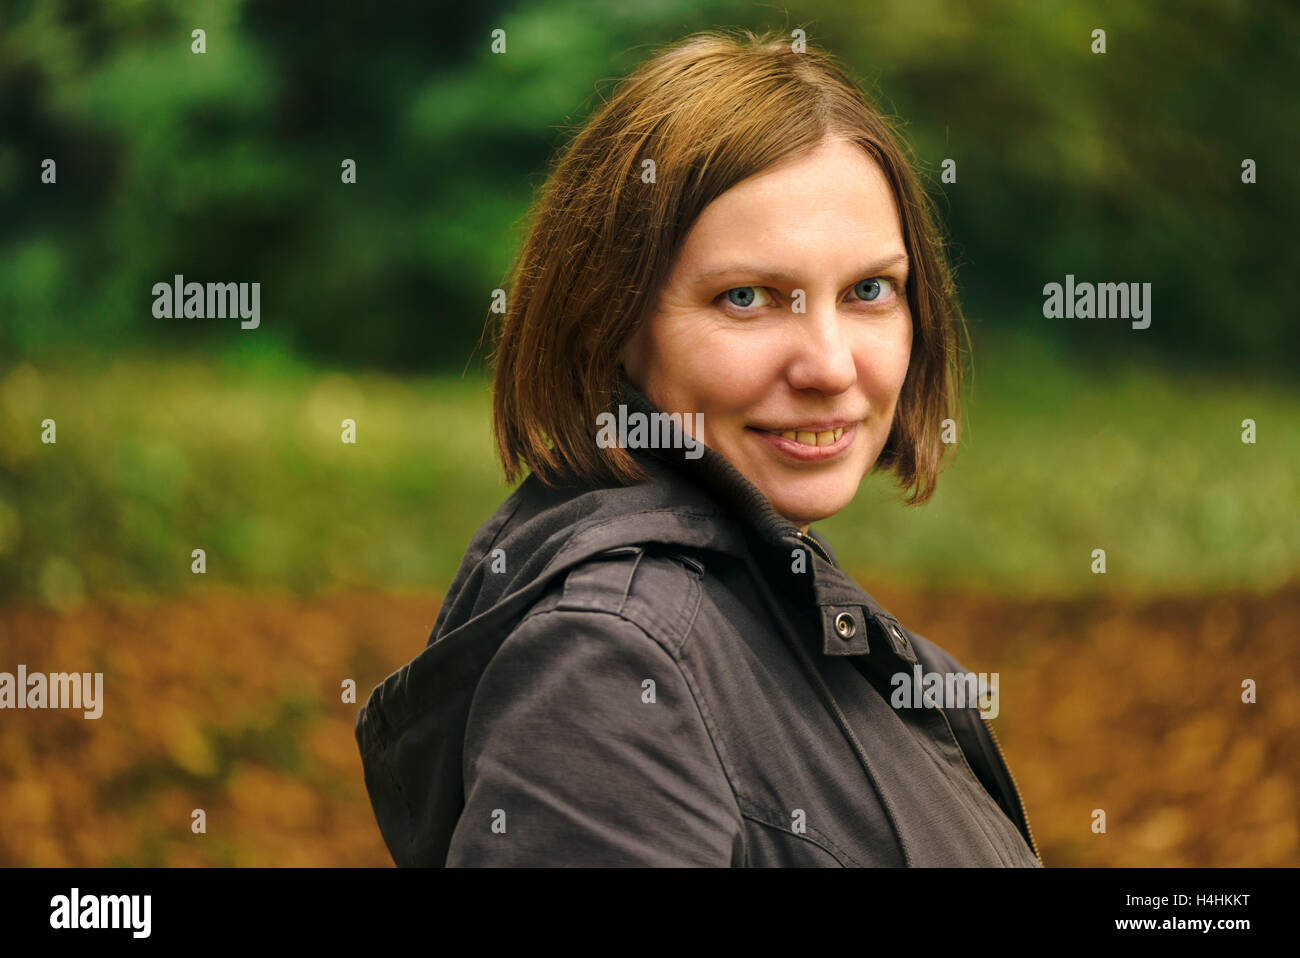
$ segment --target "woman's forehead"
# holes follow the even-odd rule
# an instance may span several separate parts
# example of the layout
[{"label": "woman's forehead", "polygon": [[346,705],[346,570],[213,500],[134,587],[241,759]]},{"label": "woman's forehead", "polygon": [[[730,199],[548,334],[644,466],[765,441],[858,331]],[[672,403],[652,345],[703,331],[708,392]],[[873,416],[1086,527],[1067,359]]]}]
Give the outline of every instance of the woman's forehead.
[{"label": "woman's forehead", "polygon": [[907,266],[907,254],[898,209],[884,177],[873,183],[858,183],[848,189],[805,190],[784,194],[772,191],[721,196],[700,215],[686,239],[677,266],[678,278],[692,282],[709,282],[740,274],[776,282],[795,281],[811,275],[852,274]]}]

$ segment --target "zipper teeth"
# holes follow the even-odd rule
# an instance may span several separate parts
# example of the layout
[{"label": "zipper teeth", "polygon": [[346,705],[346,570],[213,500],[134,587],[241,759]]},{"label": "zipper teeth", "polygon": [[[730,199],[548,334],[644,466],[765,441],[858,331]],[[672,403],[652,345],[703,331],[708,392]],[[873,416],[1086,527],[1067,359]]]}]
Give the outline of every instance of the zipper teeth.
[{"label": "zipper teeth", "polygon": [[829,564],[834,565],[833,560],[816,541],[810,536],[800,531],[796,530],[795,535],[802,541],[806,542]]},{"label": "zipper teeth", "polygon": [[1016,793],[1017,802],[1026,825],[1031,847],[1040,864],[1045,864],[1037,846],[1027,812],[1019,788],[1009,764],[1006,760],[995,730],[990,722],[985,722],[985,726],[989,731],[997,749],[1005,770],[1006,770]]}]

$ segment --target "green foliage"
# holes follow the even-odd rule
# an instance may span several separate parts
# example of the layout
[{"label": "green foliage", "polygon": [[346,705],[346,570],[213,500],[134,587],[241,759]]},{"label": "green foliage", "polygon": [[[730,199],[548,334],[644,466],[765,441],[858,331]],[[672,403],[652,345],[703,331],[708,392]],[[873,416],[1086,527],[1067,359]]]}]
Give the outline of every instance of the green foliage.
[{"label": "green foliage", "polygon": [[[488,385],[481,380],[436,379],[408,384],[385,376],[312,372],[290,361],[264,357],[253,375],[238,360],[225,368],[191,361],[132,359],[98,370],[37,371],[28,364],[14,368],[3,380],[5,444],[0,456],[0,585],[4,593],[38,594],[57,605],[74,605],[82,595],[99,591],[166,592],[191,588],[200,581],[305,591],[363,583],[415,588],[448,582],[472,533],[506,494],[492,458]],[[41,444],[39,422],[47,417],[57,421],[57,444]],[[207,575],[191,573],[193,549],[206,550]],[[356,444],[341,442],[343,419],[356,421]]]}]

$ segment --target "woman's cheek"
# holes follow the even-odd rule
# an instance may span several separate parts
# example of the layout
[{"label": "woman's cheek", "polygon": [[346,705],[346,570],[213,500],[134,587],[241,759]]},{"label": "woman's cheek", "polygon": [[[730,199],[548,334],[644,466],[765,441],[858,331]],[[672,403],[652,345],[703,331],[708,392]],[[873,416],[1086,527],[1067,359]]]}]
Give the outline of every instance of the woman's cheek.
[{"label": "woman's cheek", "polygon": [[882,393],[893,398],[899,394],[905,381],[910,362],[912,340],[910,321],[895,334],[891,340],[880,344],[876,355],[876,369],[873,377]]},{"label": "woman's cheek", "polygon": [[716,337],[709,337],[702,340],[698,339],[671,360],[673,367],[681,373],[681,379],[689,384],[690,391],[702,399],[712,396],[733,397],[740,391],[745,389],[748,379],[745,375],[747,368],[752,368],[743,352],[738,354],[734,344],[727,343]]}]

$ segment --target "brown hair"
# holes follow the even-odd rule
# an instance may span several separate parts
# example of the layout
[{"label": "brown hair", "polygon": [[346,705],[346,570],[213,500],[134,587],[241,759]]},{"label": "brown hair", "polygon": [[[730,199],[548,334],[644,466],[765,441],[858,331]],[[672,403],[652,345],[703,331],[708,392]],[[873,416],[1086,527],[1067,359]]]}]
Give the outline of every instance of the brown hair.
[{"label": "brown hair", "polygon": [[[857,142],[879,165],[894,191],[911,270],[906,287],[913,324],[913,350],[892,428],[875,468],[894,471],[913,505],[931,496],[946,446],[940,439],[942,420],[960,415],[961,366],[957,332],[966,330],[929,198],[922,190],[890,127],[831,55],[818,51],[794,52],[788,37],[737,33],[699,32],[658,52],[618,85],[611,98],[575,135],[537,196],[532,225],[512,273],[506,310],[494,353],[493,433],[508,483],[520,477],[522,459],[545,484],[607,479],[628,485],[646,477],[625,449],[599,449],[594,439],[596,416],[609,408],[621,348],[647,315],[693,223],[706,206],[737,183],[790,156],[810,150],[830,136]],[[642,160],[655,160],[655,185],[642,183]]]}]

